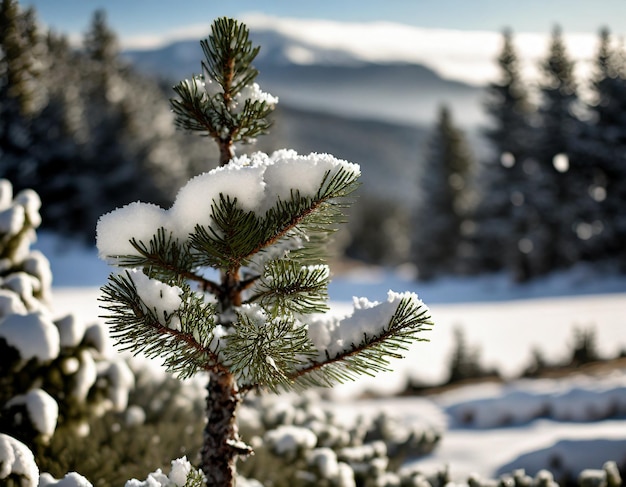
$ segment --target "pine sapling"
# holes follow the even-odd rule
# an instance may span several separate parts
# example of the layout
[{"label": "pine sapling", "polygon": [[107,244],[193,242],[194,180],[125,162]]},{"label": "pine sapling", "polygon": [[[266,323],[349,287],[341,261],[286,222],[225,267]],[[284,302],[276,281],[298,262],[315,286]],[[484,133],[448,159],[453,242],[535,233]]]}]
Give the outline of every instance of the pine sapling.
[{"label": "pine sapling", "polygon": [[235,157],[235,144],[249,142],[269,128],[268,118],[278,99],[260,90],[255,80],[258,73],[251,64],[260,49],[252,46],[246,26],[228,18],[215,20],[209,38],[201,42],[204,53],[203,74],[181,82],[174,88],[178,97],[171,101],[178,126],[213,138],[220,146],[220,166],[189,181],[179,192],[175,202],[168,211],[151,204],[136,202],[100,217],[97,229],[99,255],[120,269],[102,289],[101,299],[112,334],[120,348],[163,360],[168,370],[185,379],[199,372],[208,374],[205,432],[200,466],[210,486],[230,486],[235,484],[235,460],[253,451],[239,438],[236,420],[237,408],[246,392],[264,390],[275,392],[336,384],[389,369],[388,358],[396,358],[414,340],[425,340],[418,335],[432,326],[428,309],[414,293],[389,293],[386,301],[380,303],[356,298],[354,312],[343,320],[329,315],[327,288],[330,276],[326,253],[328,239],[343,220],[343,211],[358,183],[360,167],[326,154],[301,155],[289,150]]}]

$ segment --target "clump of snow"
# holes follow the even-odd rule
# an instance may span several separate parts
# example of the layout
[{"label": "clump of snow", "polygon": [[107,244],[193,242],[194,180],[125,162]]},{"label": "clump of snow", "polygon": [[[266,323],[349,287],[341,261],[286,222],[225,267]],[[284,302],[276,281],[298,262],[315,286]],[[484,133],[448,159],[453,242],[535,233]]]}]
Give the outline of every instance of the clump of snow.
[{"label": "clump of snow", "polygon": [[260,202],[264,197],[265,184],[263,180],[264,166],[257,163],[251,164],[251,159],[244,156],[235,159],[227,165],[216,168],[209,172],[194,177],[181,188],[170,211],[171,215],[172,228],[180,238],[184,239],[193,231],[196,225],[208,227],[212,226],[211,210],[212,204],[219,204],[220,193],[233,199],[237,199],[238,204],[244,211],[253,211],[258,208]]},{"label": "clump of snow", "polygon": [[286,200],[290,198],[292,190],[298,190],[302,196],[313,196],[318,190],[322,181],[327,173],[331,176],[335,174],[340,167],[347,170],[356,175],[360,175],[360,167],[356,164],[338,159],[331,155],[313,153],[305,156],[297,154],[295,151],[283,149],[275,152],[272,156],[274,163],[267,167],[265,177],[267,184],[267,192],[282,200]]},{"label": "clump of snow", "polygon": [[341,160],[327,154],[298,155],[295,151],[281,150],[269,155],[259,152],[250,156],[246,155],[233,159],[230,163],[193,178],[180,190],[172,207],[166,211],[154,205],[136,202],[103,215],[97,223],[97,245],[101,259],[125,255],[137,255],[136,251],[129,242],[133,238],[146,244],[162,227],[184,242],[199,224],[216,230],[211,214],[211,205],[220,203],[220,195],[231,200],[236,199],[239,207],[245,211],[255,211],[260,217],[280,200],[290,199],[292,189],[304,196],[313,196],[321,187],[327,174],[331,177],[339,171],[344,170],[358,177],[360,170],[358,165]]},{"label": "clump of snow", "polygon": [[6,179],[0,179],[0,210],[4,210],[10,206],[13,198],[13,191],[12,184]]},{"label": "clump of snow", "polygon": [[15,198],[14,203],[24,207],[25,215],[32,227],[37,228],[41,223],[41,217],[38,210],[41,208],[41,200],[38,194],[34,191],[30,189],[26,189],[19,192]]},{"label": "clump of snow", "polygon": [[42,435],[44,439],[48,439],[53,435],[56,428],[58,417],[58,405],[55,399],[50,396],[47,392],[41,389],[33,389],[23,395],[15,396],[8,401],[7,407],[11,407],[17,405],[25,405],[29,417],[31,422],[37,431]]},{"label": "clump of snow", "polygon": [[24,303],[29,311],[45,311],[48,306],[35,295],[42,291],[40,280],[36,277],[25,272],[16,272],[8,275],[2,280],[2,287],[10,290],[17,294]]},{"label": "clump of snow", "polygon": [[53,278],[49,260],[47,258],[43,253],[37,250],[31,250],[31,251],[27,258],[23,261],[22,266],[25,272],[36,277],[39,281],[39,290],[42,295],[41,299],[47,302],[49,299],[48,293],[52,284]]},{"label": "clump of snow", "polygon": [[171,461],[171,469],[169,475],[164,474],[161,469],[157,469],[156,471],[149,474],[145,481],[141,481],[136,479],[132,479],[126,482],[125,487],[183,487],[185,484],[190,473],[195,471],[185,456],[184,457]]},{"label": "clump of snow", "polygon": [[317,442],[317,436],[308,428],[290,425],[283,425],[268,431],[264,436],[265,443],[278,455],[294,455],[300,450],[313,449]]},{"label": "clump of snow", "polygon": [[86,327],[83,321],[78,320],[75,315],[69,314],[62,318],[56,320],[55,323],[59,331],[61,347],[76,347],[82,340],[84,336]]},{"label": "clump of snow", "polygon": [[39,470],[35,462],[34,455],[26,445],[12,437],[0,432],[0,479],[5,479],[13,474],[18,475],[22,477],[22,487],[37,487],[39,479]]},{"label": "clump of snow", "polygon": [[146,414],[144,410],[139,406],[135,405],[131,405],[125,412],[125,421],[126,425],[131,426],[140,425],[144,423],[146,418]]},{"label": "clump of snow", "polygon": [[73,377],[74,384],[70,394],[80,401],[86,400],[90,389],[96,382],[98,376],[97,371],[97,366],[92,354],[86,350],[81,350],[78,359],[79,365]]},{"label": "clump of snow", "polygon": [[311,451],[307,456],[308,463],[319,471],[323,478],[329,479],[333,479],[339,476],[340,470],[336,454],[332,449],[325,447],[323,448],[317,448]]},{"label": "clump of snow", "polygon": [[169,476],[170,481],[174,482],[177,486],[183,486],[186,482],[187,477],[190,472],[192,467],[190,463],[185,456],[184,457],[171,461],[171,468]]},{"label": "clump of snow", "polygon": [[113,404],[114,410],[120,412],[126,409],[128,402],[128,397],[129,391],[135,386],[135,378],[131,370],[124,361],[119,360],[108,364],[106,370],[100,375],[109,378],[111,385],[109,389],[109,398]]},{"label": "clump of snow", "polygon": [[24,304],[20,298],[13,292],[8,290],[0,289],[0,317],[2,317],[11,314],[27,314],[27,310]]},{"label": "clump of snow", "polygon": [[20,206],[15,206],[2,210],[0,213],[0,233],[12,235],[16,235],[24,225],[26,214],[24,208]]},{"label": "clump of snow", "polygon": [[254,83],[251,85],[247,85],[233,98],[237,104],[234,108],[235,113],[238,113],[242,111],[247,101],[251,103],[260,102],[264,102],[271,107],[273,107],[279,102],[278,98],[268,93],[262,91],[258,83]]},{"label": "clump of snow", "polygon": [[107,329],[103,323],[98,322],[89,326],[86,330],[84,336],[84,340],[85,344],[93,346],[98,352],[103,353],[107,350],[108,346],[108,342],[109,338]]},{"label": "clump of snow", "polygon": [[17,349],[21,355],[22,359],[26,361],[35,358],[41,361],[47,361],[55,359],[58,355],[60,351],[60,336],[57,328],[49,318],[38,313],[23,314],[12,314],[4,317],[0,322],[0,337],[5,339],[9,345]]},{"label": "clump of snow", "polygon": [[180,330],[180,320],[173,316],[178,310],[182,303],[181,297],[183,290],[177,286],[171,286],[162,282],[159,280],[150,278],[138,269],[133,269],[127,273],[132,280],[138,295],[143,303],[149,310],[155,314],[160,324],[176,330]]},{"label": "clump of snow", "polygon": [[124,255],[135,255],[136,251],[130,242],[133,238],[147,244],[160,227],[165,226],[165,211],[157,205],[139,202],[135,202],[104,215],[98,220],[96,229],[97,237],[97,243],[100,258],[105,260],[109,257]]},{"label": "clump of snow", "polygon": [[65,475],[62,479],[58,480],[48,473],[42,473],[39,480],[39,487],[93,487],[91,483],[83,476],[75,472],[72,472]]},{"label": "clump of snow", "polygon": [[397,293],[389,290],[387,301],[381,303],[377,302],[372,302],[365,298],[353,298],[354,309],[352,314],[342,319],[333,316],[313,319],[309,324],[308,329],[310,339],[323,357],[327,351],[332,356],[336,356],[357,346],[367,339],[381,336],[387,331],[390,324],[390,319],[403,299],[408,299],[414,302],[415,307],[426,311],[428,309],[415,293]]}]

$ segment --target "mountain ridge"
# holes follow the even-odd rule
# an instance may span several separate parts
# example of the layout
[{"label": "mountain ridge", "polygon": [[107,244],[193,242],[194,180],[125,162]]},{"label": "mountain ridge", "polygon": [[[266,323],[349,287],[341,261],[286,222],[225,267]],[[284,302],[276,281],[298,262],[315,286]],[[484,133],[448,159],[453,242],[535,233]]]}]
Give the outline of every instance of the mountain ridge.
[{"label": "mountain ridge", "polygon": [[[481,104],[482,88],[459,81],[444,79],[433,70],[421,64],[395,61],[387,63],[373,62],[361,59],[342,49],[324,49],[268,29],[250,31],[251,42],[262,47],[254,63],[259,72],[258,81],[264,91],[272,93],[291,106],[301,109],[312,109],[350,117],[374,119],[410,124],[432,123],[440,106],[446,103],[453,111],[463,114],[458,119],[460,126],[473,126],[485,122]],[[199,42],[190,40],[175,42],[153,50],[128,50],[123,53],[124,58],[142,72],[173,83],[200,73],[203,55]]]}]

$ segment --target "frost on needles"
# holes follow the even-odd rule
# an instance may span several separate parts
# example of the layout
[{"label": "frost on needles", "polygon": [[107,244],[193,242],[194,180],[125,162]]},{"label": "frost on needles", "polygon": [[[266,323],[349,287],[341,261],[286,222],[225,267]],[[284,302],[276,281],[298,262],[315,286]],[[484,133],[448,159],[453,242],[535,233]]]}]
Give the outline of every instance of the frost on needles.
[{"label": "frost on needles", "polygon": [[180,127],[210,136],[220,147],[220,166],[190,180],[179,192],[171,208],[165,209],[138,201],[100,217],[97,228],[99,256],[118,268],[103,288],[101,298],[112,333],[120,348],[163,360],[168,369],[183,378],[200,371],[208,373],[207,423],[201,465],[210,485],[231,485],[234,481],[234,459],[252,451],[239,439],[234,415],[244,392],[265,389],[274,391],[331,385],[388,369],[388,359],[396,357],[432,325],[428,309],[414,293],[391,293],[381,303],[355,298],[355,312],[342,319],[327,315],[327,288],[331,273],[326,263],[327,240],[344,220],[344,210],[358,184],[360,166],[325,154],[300,155],[289,149],[234,157],[235,143],[247,143],[270,127],[266,118],[278,100],[260,89],[254,81],[257,73],[250,64],[259,50],[251,47],[246,26],[228,18],[214,22],[211,36],[201,43],[206,57],[202,63],[203,75],[182,82],[174,88],[179,97],[171,102]]}]

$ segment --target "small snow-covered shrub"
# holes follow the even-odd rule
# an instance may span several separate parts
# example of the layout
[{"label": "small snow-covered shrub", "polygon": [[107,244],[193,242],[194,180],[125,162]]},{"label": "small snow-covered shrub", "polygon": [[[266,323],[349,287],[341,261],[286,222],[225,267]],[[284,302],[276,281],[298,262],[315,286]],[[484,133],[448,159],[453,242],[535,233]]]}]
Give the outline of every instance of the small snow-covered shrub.
[{"label": "small snow-covered shrub", "polygon": [[[42,253],[29,249],[36,238],[36,229],[42,220],[39,215],[40,201],[35,191],[25,190],[13,196],[11,184],[6,180],[0,180],[0,431],[18,439],[32,449],[38,462],[50,463],[45,459],[58,456],[50,448],[50,443],[56,432],[63,428],[63,434],[73,437],[88,434],[88,420],[109,410],[123,411],[126,407],[129,392],[134,384],[134,377],[124,360],[106,356],[106,341],[107,331],[102,323],[86,326],[71,315],[59,318],[53,317],[51,298],[52,277],[48,260]],[[69,465],[59,465],[57,474],[66,474]]]},{"label": "small snow-covered shrub", "polygon": [[418,424],[412,424],[384,413],[380,413],[371,418],[360,416],[350,424],[340,421],[328,405],[324,403],[313,393],[302,396],[257,397],[244,403],[239,419],[242,436],[254,446],[256,454],[240,464],[239,471],[244,476],[257,479],[265,485],[278,487],[291,485],[318,486],[386,485],[398,475],[398,470],[407,458],[414,458],[428,453],[437,446],[441,433],[436,428]]}]

